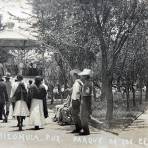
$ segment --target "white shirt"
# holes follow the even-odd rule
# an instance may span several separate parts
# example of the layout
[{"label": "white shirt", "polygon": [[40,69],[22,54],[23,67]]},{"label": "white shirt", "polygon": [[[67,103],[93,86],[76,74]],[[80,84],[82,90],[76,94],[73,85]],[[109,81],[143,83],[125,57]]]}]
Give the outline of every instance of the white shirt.
[{"label": "white shirt", "polygon": [[73,85],[71,99],[74,100],[79,100],[80,98],[81,89],[83,85],[82,81],[79,79],[75,80],[75,81]]}]

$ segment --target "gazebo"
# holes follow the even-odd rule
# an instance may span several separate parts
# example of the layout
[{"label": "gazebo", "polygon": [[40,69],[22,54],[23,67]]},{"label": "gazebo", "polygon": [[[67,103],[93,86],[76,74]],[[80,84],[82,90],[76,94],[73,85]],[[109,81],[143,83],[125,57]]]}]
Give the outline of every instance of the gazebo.
[{"label": "gazebo", "polygon": [[23,48],[21,49],[35,47],[39,46],[39,43],[38,45],[37,40],[32,37],[28,37],[19,32],[17,32],[13,30],[2,30],[4,31],[0,31],[0,47],[9,47],[20,48],[18,49]]},{"label": "gazebo", "polygon": [[[5,30],[0,31],[0,48],[6,48],[6,50],[8,49],[15,50],[13,49],[21,51],[34,48],[35,47],[40,47],[40,45],[38,41],[34,38],[31,36],[29,36],[29,37],[23,34],[12,29],[14,27],[11,27]],[[23,63],[22,59],[19,64],[21,65]]]}]

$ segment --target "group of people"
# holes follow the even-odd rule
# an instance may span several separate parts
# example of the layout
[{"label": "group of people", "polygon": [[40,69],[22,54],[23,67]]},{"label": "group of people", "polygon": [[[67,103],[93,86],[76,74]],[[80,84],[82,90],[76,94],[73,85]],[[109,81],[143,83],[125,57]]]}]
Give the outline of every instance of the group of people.
[{"label": "group of people", "polygon": [[[6,118],[2,121],[7,122],[8,117],[9,113],[9,109],[10,103],[12,104],[13,112],[13,117],[16,117],[18,123],[17,124],[19,130],[22,130],[24,118],[29,117],[30,121],[30,124],[32,124],[36,130],[40,129],[45,124],[45,120],[48,116],[48,112],[46,99],[47,95],[47,89],[43,83],[43,78],[39,76],[36,76],[34,82],[30,81],[28,87],[23,81],[23,77],[22,75],[18,75],[15,81],[11,86],[10,78],[11,77],[7,75],[5,78],[5,81],[3,80],[1,74],[0,77],[0,118],[1,120],[3,115]],[[90,134],[89,127],[89,122],[91,111],[91,104],[93,92],[93,84],[91,80],[92,73],[91,69],[84,69],[83,71],[77,70],[79,69],[75,69],[70,71],[70,75],[72,76],[73,83],[73,87],[67,91],[71,92],[70,100],[68,101],[69,107],[69,109],[71,109],[72,116],[72,120],[75,126],[75,129],[71,132],[73,133],[77,133],[81,135],[88,135]],[[4,107],[6,104],[6,112],[4,108]]]},{"label": "group of people", "polygon": [[[27,87],[25,83],[23,81],[23,76],[21,75],[17,75],[15,82],[14,81],[11,85],[10,78],[10,77],[8,74],[5,78],[5,82],[3,79],[1,74],[0,77],[0,120],[3,120],[3,122],[7,122],[9,113],[9,108],[10,104],[12,104],[13,112],[13,117],[16,117],[17,119],[17,125],[20,131],[21,130],[22,130],[24,118],[29,117],[29,124],[35,126],[33,127],[37,130],[41,128],[42,128],[45,123],[45,118],[49,117],[48,116],[47,104],[46,100],[46,96],[47,92],[46,89],[43,84],[43,78],[39,76],[36,76],[33,85],[31,80],[30,82],[29,80],[29,86]],[[6,104],[6,112],[4,108],[4,107]],[[4,119],[1,118],[4,116]]]},{"label": "group of people", "polygon": [[75,129],[70,133],[77,133],[80,135],[89,135],[90,133],[89,127],[89,123],[91,112],[91,108],[92,96],[94,95],[93,84],[91,80],[92,72],[90,69],[84,69],[81,73],[81,71],[77,69],[74,69],[70,71],[70,75],[71,75],[73,81],[73,85],[72,88],[68,89],[65,90],[70,92],[65,102],[61,105],[56,105],[56,110],[55,114],[54,121],[56,121],[61,125],[69,124],[73,124],[75,125]]},{"label": "group of people", "polygon": [[79,135],[88,135],[90,134],[89,125],[89,121],[91,113],[91,106],[93,91],[93,84],[91,80],[92,72],[90,69],[84,69],[81,73],[79,70],[75,69],[70,72],[70,73],[73,79],[74,83],[72,89],[71,99],[71,103],[70,108],[72,108],[72,115],[73,121],[75,125],[75,129],[71,132],[74,133],[79,133]]}]

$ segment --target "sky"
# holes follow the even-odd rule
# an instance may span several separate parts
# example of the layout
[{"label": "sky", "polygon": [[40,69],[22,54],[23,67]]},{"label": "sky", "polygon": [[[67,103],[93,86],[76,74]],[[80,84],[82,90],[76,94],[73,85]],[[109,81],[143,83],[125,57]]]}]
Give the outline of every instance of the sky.
[{"label": "sky", "polygon": [[4,22],[8,21],[12,19],[9,15],[9,12],[19,17],[23,18],[27,18],[29,16],[24,13],[22,12],[24,11],[28,13],[31,13],[32,9],[31,11],[31,6],[25,3],[28,1],[24,0],[0,0],[0,14],[4,15],[3,16],[3,20]]},{"label": "sky", "polygon": [[[30,24],[28,23],[32,23],[34,21],[34,17],[33,19],[30,15],[27,14],[32,14],[32,9],[31,4],[30,6],[27,2],[27,0],[0,0],[0,15],[2,15],[2,23],[5,24],[8,22],[12,22],[15,23],[15,30],[21,31],[22,33],[29,34],[33,31],[31,30],[29,30]],[[17,17],[21,19],[25,19],[23,21],[21,20],[18,21],[16,18]]]}]

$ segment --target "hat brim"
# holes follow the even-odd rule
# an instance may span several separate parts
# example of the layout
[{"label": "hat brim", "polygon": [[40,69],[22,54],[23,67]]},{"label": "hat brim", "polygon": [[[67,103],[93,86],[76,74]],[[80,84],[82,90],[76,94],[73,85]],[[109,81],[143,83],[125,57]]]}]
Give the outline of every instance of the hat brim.
[{"label": "hat brim", "polygon": [[91,74],[84,73],[80,73],[77,75],[82,76],[89,76]]},{"label": "hat brim", "polygon": [[93,77],[93,72],[89,73],[82,72],[77,75],[82,76],[88,76]]},{"label": "hat brim", "polygon": [[75,69],[70,71],[70,75],[73,76],[74,74],[78,74],[78,76],[81,71],[77,69]]}]

